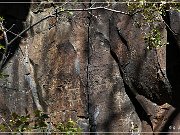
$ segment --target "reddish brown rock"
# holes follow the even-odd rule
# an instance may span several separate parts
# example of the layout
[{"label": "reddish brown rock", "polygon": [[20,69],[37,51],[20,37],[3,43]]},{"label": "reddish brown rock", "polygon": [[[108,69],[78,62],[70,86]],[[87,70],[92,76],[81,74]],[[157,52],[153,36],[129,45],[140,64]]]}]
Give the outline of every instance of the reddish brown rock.
[{"label": "reddish brown rock", "polygon": [[[43,21],[29,30],[23,39],[17,41],[13,45],[13,54],[6,63],[3,71],[10,76],[5,79],[1,79],[0,99],[0,111],[13,112],[20,114],[31,113],[37,109],[47,112],[51,116],[53,123],[66,121],[70,118],[76,121],[85,131],[102,132],[120,132],[119,135],[126,131],[130,134],[136,134],[133,132],[147,132],[158,131],[166,131],[170,130],[178,131],[178,125],[179,113],[178,109],[179,71],[178,65],[179,59],[179,36],[174,36],[166,30],[165,25],[162,29],[162,34],[165,35],[164,42],[168,39],[171,45],[176,47],[167,46],[167,54],[165,47],[148,50],[143,37],[142,30],[134,25],[134,20],[130,16],[112,12],[103,9],[99,9],[88,12],[84,11],[75,11],[71,17],[66,13],[62,13],[56,18],[55,16]],[[37,9],[39,5],[35,4],[31,6],[30,12],[27,11],[28,16],[22,19],[15,11],[3,12],[7,19],[9,28],[14,22],[20,27],[12,30],[20,32],[23,28],[23,24],[26,26],[31,25],[53,12],[54,8],[46,4],[42,11]],[[180,14],[172,12],[170,15],[170,24],[173,30],[177,33],[179,32],[179,22],[176,17]],[[126,11],[126,6],[123,4],[114,4],[112,8],[117,10]],[[81,8],[86,8],[90,4],[78,4],[74,7]],[[73,7],[70,3],[67,8]],[[0,13],[5,10],[1,8]],[[138,15],[133,16],[140,19]],[[177,40],[170,40],[171,37]],[[22,21],[26,18],[26,22]]]}]

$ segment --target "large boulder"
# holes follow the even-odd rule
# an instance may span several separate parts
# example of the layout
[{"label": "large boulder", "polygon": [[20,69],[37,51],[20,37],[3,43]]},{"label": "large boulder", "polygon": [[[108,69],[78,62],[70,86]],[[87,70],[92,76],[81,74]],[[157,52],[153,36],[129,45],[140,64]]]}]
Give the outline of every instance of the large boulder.
[{"label": "large boulder", "polygon": [[[169,129],[169,121],[167,120],[174,112],[178,114],[176,110],[178,98],[179,78],[178,76],[179,36],[176,37],[176,43],[169,39],[170,44],[176,44],[178,49],[168,46],[166,56],[166,47],[149,49],[144,40],[143,30],[134,25],[134,18],[142,19],[138,14],[132,17],[124,14],[108,11],[104,9],[98,9],[91,11],[83,11],[65,12],[60,13],[42,21],[33,27],[24,34],[22,39],[19,39],[10,46],[9,55],[4,65],[3,72],[10,76],[6,78],[1,78],[0,87],[0,110],[4,117],[8,117],[8,114],[3,114],[4,111],[10,113],[15,112],[22,115],[28,113],[32,114],[37,109],[45,112],[49,114],[53,123],[55,124],[66,121],[70,118],[78,122],[84,131],[103,132],[145,132],[160,131]],[[15,11],[16,8],[7,9],[7,4],[1,8],[0,14],[5,16],[6,26],[10,28],[15,22],[16,29],[11,29],[12,32],[19,33],[24,29],[51,14],[56,12],[54,4],[39,4],[26,5],[22,8]],[[178,21],[173,15],[179,16],[179,14],[172,12],[170,17],[172,29],[177,33],[179,32]],[[75,8],[82,9],[91,6],[87,3],[82,3],[74,4],[67,3],[66,8]],[[116,3],[110,8],[126,12],[127,10],[126,5]],[[173,34],[168,32],[164,24],[160,32],[164,35],[164,42]],[[176,126],[179,115],[176,115],[173,120]],[[9,40],[13,39],[15,35],[9,33]],[[18,4],[11,4],[12,7],[19,6]],[[103,6],[94,3],[93,6]],[[19,16],[19,10],[24,14]],[[171,98],[175,96],[175,103]],[[172,50],[176,51],[174,56]]]}]

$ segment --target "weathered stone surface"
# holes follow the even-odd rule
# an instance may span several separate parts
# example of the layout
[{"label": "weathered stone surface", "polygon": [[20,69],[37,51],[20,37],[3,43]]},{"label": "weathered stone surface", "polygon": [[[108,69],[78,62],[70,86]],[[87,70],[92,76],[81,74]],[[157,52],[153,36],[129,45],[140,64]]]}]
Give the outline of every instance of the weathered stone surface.
[{"label": "weathered stone surface", "polygon": [[[27,34],[27,38],[21,40],[20,46],[20,50],[17,51],[13,57],[5,67],[4,70],[10,76],[5,80],[2,79],[2,84],[9,88],[2,89],[2,96],[7,98],[1,104],[8,106],[7,108],[12,112],[16,112],[22,114],[31,113],[37,109],[47,112],[52,117],[52,121],[55,123],[66,121],[71,118],[77,121],[80,116],[86,123],[88,119],[87,112],[87,94],[86,89],[87,77],[86,73],[87,57],[88,26],[88,21],[85,17],[87,13],[83,11],[79,17],[74,17],[72,22],[67,17],[61,18],[65,15],[61,15],[58,20],[54,18],[47,19],[31,29]],[[31,10],[27,20],[26,25],[30,25],[49,15],[53,10],[53,8],[48,8],[43,11],[45,12],[34,14]],[[49,26],[56,24],[56,26],[50,29]]]},{"label": "weathered stone surface", "polygon": [[89,72],[89,80],[88,82],[89,86],[89,90],[90,118],[92,126],[91,131],[118,132],[128,132],[133,130],[131,124],[138,125],[137,130],[140,131],[141,129],[141,125],[139,119],[131,102],[125,91],[125,90],[122,78],[120,74],[118,65],[111,55],[110,50],[110,39],[109,32],[110,28],[109,19],[112,13],[108,12],[104,10],[97,10],[91,13],[98,18],[93,17],[90,25],[90,36],[89,34],[90,42],[90,54],[88,70]]},{"label": "weathered stone surface", "polygon": [[[135,131],[144,132],[161,131],[169,130],[169,126],[173,125],[178,126],[179,112],[176,108],[179,106],[179,70],[179,36],[172,36],[163,26],[161,34],[165,35],[164,42],[166,42],[167,31],[169,43],[175,47],[167,46],[167,55],[165,47],[148,50],[143,38],[142,30],[138,28],[134,25],[134,20],[129,16],[100,9],[88,12],[82,11],[77,11],[70,17],[67,13],[63,13],[58,16],[51,17],[43,21],[28,31],[26,37],[15,43],[21,47],[17,50],[16,46],[12,51],[13,56],[5,65],[4,72],[10,76],[5,79],[1,79],[0,100],[0,114],[4,117],[8,116],[2,112],[16,112],[20,114],[31,113],[37,109],[41,110],[50,114],[51,120],[55,123],[66,121],[70,118],[77,121],[84,131],[103,132],[128,132],[133,135]],[[26,19],[25,25],[26,27],[35,23],[46,16],[54,12],[54,7],[47,5],[43,5],[43,10],[40,9],[37,4],[31,5],[30,13],[27,9],[22,20],[16,12],[11,11],[5,12],[5,6],[0,12],[4,15],[13,16],[9,22],[8,28],[15,22],[14,17],[20,21],[16,23],[20,28],[18,32],[23,29],[23,20]],[[179,14],[172,12],[170,16],[172,30],[179,34]],[[123,4],[114,4],[112,8],[117,10],[126,11],[126,6]],[[74,7],[81,8],[86,8],[91,5],[85,4],[78,4]],[[68,4],[67,8],[74,5]],[[171,36],[176,40],[170,40]],[[13,28],[13,33],[17,30]],[[166,75],[166,66],[168,70]],[[98,4],[93,5],[98,7]],[[138,15],[135,16],[140,19]]]},{"label": "weathered stone surface", "polygon": [[[158,49],[148,50],[146,45],[143,39],[143,31],[142,31],[137,27],[133,24],[133,20],[130,18],[126,16],[119,15],[119,16],[115,14],[112,18],[112,22],[110,26],[112,27],[112,42],[111,40],[112,51],[114,51],[119,60],[119,64],[121,67],[124,75],[128,82],[129,87],[134,89],[140,94],[145,96],[149,99],[159,104],[170,102],[171,96],[170,84],[169,84],[166,76],[165,75],[164,76],[166,67],[165,63],[160,64],[159,61],[165,59],[164,50],[165,52],[164,48]],[[163,56],[159,57],[158,57],[159,52]],[[120,40],[123,40],[121,38],[125,41],[121,42]],[[121,47],[119,47],[119,43]]]}]

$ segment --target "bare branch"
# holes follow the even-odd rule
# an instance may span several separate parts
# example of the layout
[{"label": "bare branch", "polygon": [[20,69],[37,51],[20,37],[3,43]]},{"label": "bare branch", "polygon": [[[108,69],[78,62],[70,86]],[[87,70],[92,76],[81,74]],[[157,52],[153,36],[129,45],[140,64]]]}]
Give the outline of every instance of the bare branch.
[{"label": "bare branch", "polygon": [[21,38],[23,38],[23,37],[13,32],[8,29],[5,28],[6,31],[12,33],[12,34]]},{"label": "bare branch", "polygon": [[11,132],[12,132],[12,129],[11,128],[6,121],[2,116],[0,113],[0,117],[4,122]]},{"label": "bare branch", "polygon": [[8,43],[8,45],[12,44],[15,40],[19,38],[20,35],[21,36],[22,35],[33,27],[40,23],[41,22],[51,17],[54,17],[55,14],[51,15],[50,15],[43,18],[32,25],[31,25],[20,33],[18,35],[18,36],[17,36]]},{"label": "bare branch", "polygon": [[7,30],[9,31],[16,25],[14,24]]},{"label": "bare branch", "polygon": [[2,62],[2,66],[0,68],[1,70],[3,66],[10,55],[10,52],[7,52],[5,55],[5,56]]},{"label": "bare branch", "polygon": [[8,40],[6,32],[4,27],[1,21],[0,25],[1,29],[3,32],[4,37],[6,46],[8,45]]},{"label": "bare branch", "polygon": [[96,3],[95,1],[91,6],[90,8],[92,8]]},{"label": "bare branch", "polygon": [[[95,10],[102,9],[107,10],[113,12],[127,15],[131,15],[131,14],[121,11],[117,10],[104,7],[90,7],[92,8],[80,9],[65,9],[62,11],[86,11]],[[59,13],[62,12],[61,10]]]},{"label": "bare branch", "polygon": [[70,2],[68,1],[66,1],[60,6],[61,8],[68,3]]},{"label": "bare branch", "polygon": [[21,36],[22,35],[30,29],[38,24],[43,21],[51,17],[55,17],[56,14],[59,14],[66,11],[86,11],[95,10],[102,9],[107,10],[112,12],[121,13],[119,14],[131,15],[131,14],[121,11],[119,11],[117,10],[104,7],[92,7],[94,8],[79,9],[67,9],[61,10],[58,12],[56,12],[43,18],[32,25],[31,25],[21,32],[13,39],[6,45],[8,45],[12,44],[15,40],[19,38],[19,36]]},{"label": "bare branch", "polygon": [[132,16],[144,10],[145,9],[139,9],[134,12],[129,15]]},{"label": "bare branch", "polygon": [[8,48],[8,41],[7,34],[3,25],[3,22],[1,22],[0,25],[1,30],[2,30],[5,42],[5,47],[4,52],[2,58],[0,62],[0,68],[1,70],[4,62],[4,60],[6,57],[7,52]]},{"label": "bare branch", "polygon": [[163,22],[166,26],[173,34],[174,35],[179,35],[173,31],[167,23],[163,20]]}]

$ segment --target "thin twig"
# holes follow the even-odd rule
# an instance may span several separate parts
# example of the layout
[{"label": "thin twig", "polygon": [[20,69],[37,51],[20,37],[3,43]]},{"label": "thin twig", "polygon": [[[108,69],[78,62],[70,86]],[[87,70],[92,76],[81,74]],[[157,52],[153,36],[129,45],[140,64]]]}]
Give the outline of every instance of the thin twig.
[{"label": "thin twig", "polygon": [[132,16],[144,10],[145,9],[141,9],[137,10],[134,12],[129,15]]},{"label": "thin twig", "polygon": [[12,132],[12,129],[11,128],[6,121],[2,116],[0,113],[0,117],[4,122],[11,132]]},{"label": "thin twig", "polygon": [[[131,15],[131,14],[121,11],[117,10],[104,7],[91,7],[93,8],[79,9],[66,9],[63,11],[84,11],[95,10],[102,9],[107,10],[113,12],[127,15]],[[59,13],[62,12],[61,10]]]},{"label": "thin twig", "polygon": [[173,31],[167,23],[163,20],[163,22],[166,26],[173,34],[174,35],[179,35]]},{"label": "thin twig", "polygon": [[8,29],[5,28],[6,31],[11,33],[12,34],[21,38],[23,38],[23,37],[13,32]]},{"label": "thin twig", "polygon": [[[6,56],[5,56],[3,61],[1,62],[3,62],[2,65],[3,66],[6,62],[6,61],[10,55],[10,52],[7,52]],[[1,67],[1,69],[2,69],[2,68]]]},{"label": "thin twig", "polygon": [[95,1],[91,6],[90,8],[92,8],[96,3]]},{"label": "thin twig", "polygon": [[7,30],[9,31],[16,25],[14,24]]},{"label": "thin twig", "polygon": [[19,36],[17,36],[8,43],[8,45],[12,44],[17,38],[18,40],[18,37],[22,35],[30,29],[38,24],[43,21],[51,17],[53,17],[57,14],[59,14],[66,11],[83,11],[96,10],[101,9],[108,10],[109,11],[118,13],[128,15],[132,15],[130,14],[125,12],[112,9],[104,7],[96,7],[92,8],[80,9],[67,9],[61,10],[58,12],[56,12],[43,18],[32,25],[31,25],[20,33],[17,35]]},{"label": "thin twig", "polygon": [[20,33],[18,35],[18,36],[17,36],[8,43],[8,45],[12,44],[15,40],[19,38],[20,35],[21,36],[22,35],[33,27],[40,23],[41,22],[51,17],[54,17],[55,14],[51,15],[49,15],[43,18],[32,25],[31,25]]},{"label": "thin twig", "polygon": [[4,61],[4,60],[6,56],[8,48],[8,41],[7,34],[3,25],[3,22],[0,23],[1,30],[2,30],[5,42],[5,47],[4,52],[2,58],[0,62],[0,68],[1,70],[3,65]]},{"label": "thin twig", "polygon": [[69,2],[70,1],[67,1],[65,2],[60,6],[61,8]]}]

